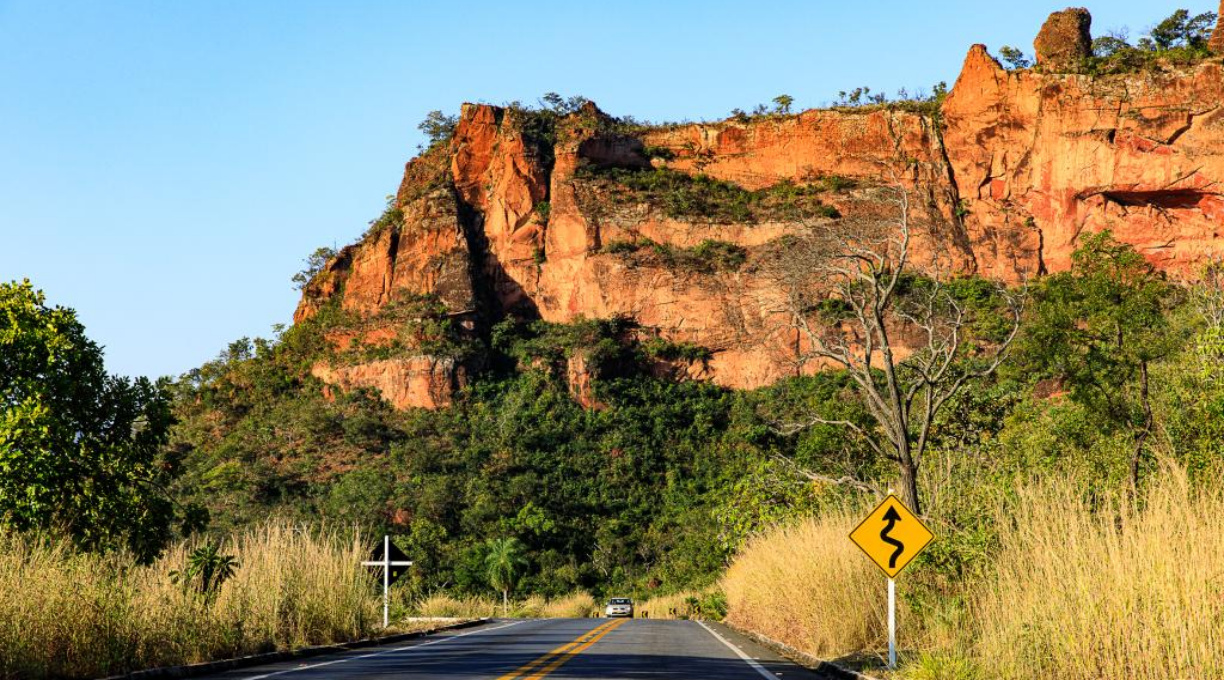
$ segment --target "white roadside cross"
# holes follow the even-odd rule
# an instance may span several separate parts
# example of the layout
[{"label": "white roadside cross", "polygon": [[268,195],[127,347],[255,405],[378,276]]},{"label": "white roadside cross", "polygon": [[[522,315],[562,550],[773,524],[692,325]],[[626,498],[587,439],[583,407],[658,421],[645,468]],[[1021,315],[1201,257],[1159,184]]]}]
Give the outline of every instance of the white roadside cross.
[{"label": "white roadside cross", "polygon": [[383,629],[389,627],[389,591],[391,567],[396,566],[410,566],[414,563],[411,561],[393,561],[391,558],[391,546],[389,536],[385,535],[384,542],[383,559],[376,561],[363,561],[361,566],[366,566],[381,567],[383,571],[383,598],[384,602],[383,615]]}]

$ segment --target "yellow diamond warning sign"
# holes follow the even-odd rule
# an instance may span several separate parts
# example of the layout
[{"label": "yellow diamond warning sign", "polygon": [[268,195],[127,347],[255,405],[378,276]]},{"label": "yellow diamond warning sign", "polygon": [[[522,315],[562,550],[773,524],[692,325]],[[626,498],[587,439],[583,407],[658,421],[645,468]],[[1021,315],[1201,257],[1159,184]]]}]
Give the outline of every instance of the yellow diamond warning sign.
[{"label": "yellow diamond warning sign", "polygon": [[850,539],[864,551],[891,579],[901,572],[935,537],[920,520],[894,495],[889,495],[850,535]]}]

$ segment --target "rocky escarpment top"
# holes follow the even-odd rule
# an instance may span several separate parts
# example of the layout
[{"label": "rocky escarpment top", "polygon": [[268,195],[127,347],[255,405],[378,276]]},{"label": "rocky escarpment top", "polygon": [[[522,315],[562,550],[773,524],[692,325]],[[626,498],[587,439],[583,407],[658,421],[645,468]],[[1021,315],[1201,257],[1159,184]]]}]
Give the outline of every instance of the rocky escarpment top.
[{"label": "rocky escarpment top", "polygon": [[1090,12],[1084,8],[1070,8],[1051,14],[1041,29],[1034,43],[1038,65],[1054,70],[1072,68],[1092,55],[1091,23],[1092,19]]},{"label": "rocky escarpment top", "polygon": [[[803,349],[785,314],[787,299],[775,261],[814,228],[853,228],[856,220],[896,218],[887,190],[902,184],[914,196],[915,263],[938,259],[946,270],[1017,283],[1047,272],[1066,270],[1082,235],[1108,229],[1162,270],[1191,277],[1206,260],[1224,255],[1224,68],[1219,57],[1162,62],[1159,53],[1135,66],[1089,74],[1091,15],[1071,8],[1051,15],[1035,42],[1041,68],[1007,70],[981,45],[973,47],[947,99],[735,117],[720,122],[646,126],[606,116],[591,104],[562,110],[466,105],[448,138],[408,164],[396,201],[362,241],[342,250],[306,288],[295,322],[327,313],[347,321],[327,334],[336,356],[321,360],[314,374],[336,388],[375,388],[397,407],[442,406],[468,375],[482,370],[464,342],[482,340],[505,317],[573,325],[583,319],[631,318],[650,338],[703,349],[701,364],[680,366],[680,372],[731,387],[753,388],[821,367],[797,363]],[[575,353],[563,369],[580,392],[591,371],[589,358]],[[1212,45],[1224,42],[1224,28],[1217,28]]]}]

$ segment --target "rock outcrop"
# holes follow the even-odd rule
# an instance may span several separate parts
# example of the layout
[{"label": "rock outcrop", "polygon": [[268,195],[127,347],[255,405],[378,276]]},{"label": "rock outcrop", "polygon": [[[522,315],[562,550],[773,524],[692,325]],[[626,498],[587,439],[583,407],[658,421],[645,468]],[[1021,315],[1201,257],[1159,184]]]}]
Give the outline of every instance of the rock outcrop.
[{"label": "rock outcrop", "polygon": [[424,356],[410,356],[402,358],[377,360],[350,366],[334,366],[323,363],[315,364],[310,373],[329,385],[345,390],[361,388],[375,390],[394,408],[438,408],[450,405],[452,396],[465,384],[464,368],[452,359]]},{"label": "rock outcrop", "polygon": [[[394,207],[402,215],[341,252],[307,288],[294,320],[305,321],[331,304],[360,319],[365,340],[401,335],[403,300],[429,298],[441,314],[477,337],[503,316],[559,322],[627,315],[659,337],[709,349],[700,369],[678,373],[736,388],[752,388],[820,368],[797,362],[804,347],[785,314],[786,295],[769,263],[794,239],[816,226],[896,215],[887,188],[900,185],[914,196],[915,261],[1015,283],[1067,267],[1082,234],[1107,229],[1173,275],[1192,275],[1206,258],[1224,254],[1220,233],[1224,218],[1224,74],[1218,60],[1160,70],[1092,77],[1057,72],[1088,54],[1090,17],[1081,9],[1053,14],[1037,41],[1040,69],[1007,72],[980,44],[970,50],[959,78],[942,107],[875,106],[644,128],[620,124],[589,104],[548,124],[520,110],[465,104],[451,141],[409,162]],[[319,364],[314,375],[338,388],[373,387],[398,407],[439,407],[467,378],[463,363],[429,356],[427,344],[408,339],[399,358]],[[660,173],[660,180],[699,176],[728,183],[718,190],[754,202],[751,216],[665,204],[616,180],[626,173]],[[577,399],[597,408],[585,356],[576,354],[563,369]],[[710,242],[737,255],[729,261],[699,259]],[[819,211],[795,208],[795,187],[826,187],[799,194]],[[782,209],[769,209],[771,192],[791,197]],[[342,355],[355,336],[334,344]]]},{"label": "rock outcrop", "polygon": [[1040,273],[1067,269],[1081,233],[1111,229],[1116,237],[1134,246],[1154,264],[1179,276],[1193,275],[1205,258],[1222,253],[1220,233],[1224,220],[1224,73],[1219,62],[1209,61],[1184,70],[1099,77],[1006,71],[978,45],[969,54],[960,77],[943,109],[945,145],[965,213],[965,225],[982,273],[1011,280],[1014,272]]},{"label": "rock outcrop", "polygon": [[1086,8],[1069,8],[1062,11],[1051,14],[1041,29],[1034,43],[1038,65],[1054,71],[1066,70],[1075,66],[1092,55],[1091,15]]}]

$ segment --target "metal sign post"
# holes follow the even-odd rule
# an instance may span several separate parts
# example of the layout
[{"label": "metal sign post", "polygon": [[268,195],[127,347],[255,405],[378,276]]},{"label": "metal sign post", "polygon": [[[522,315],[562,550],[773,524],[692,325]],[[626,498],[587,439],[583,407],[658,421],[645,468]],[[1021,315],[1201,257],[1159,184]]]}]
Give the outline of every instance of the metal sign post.
[{"label": "metal sign post", "polygon": [[889,643],[888,654],[888,669],[893,671],[896,667],[896,627],[895,614],[896,610],[895,601],[895,580],[889,577],[888,582],[888,633]]},{"label": "metal sign post", "polygon": [[[399,549],[391,544],[390,537],[385,535],[382,549],[381,558],[362,562],[362,566],[381,568],[382,572],[384,606],[383,611],[383,629],[387,628],[389,624],[389,587],[393,580],[398,580],[400,573],[396,572],[393,579],[393,567],[408,567],[414,563],[405,559],[396,559],[406,557]],[[379,555],[376,549],[374,557]]]},{"label": "metal sign post", "polygon": [[888,577],[888,669],[896,669],[896,585],[895,578],[935,537],[926,526],[891,492],[888,496],[849,536]]}]

